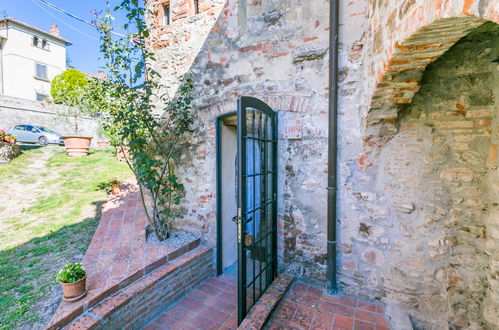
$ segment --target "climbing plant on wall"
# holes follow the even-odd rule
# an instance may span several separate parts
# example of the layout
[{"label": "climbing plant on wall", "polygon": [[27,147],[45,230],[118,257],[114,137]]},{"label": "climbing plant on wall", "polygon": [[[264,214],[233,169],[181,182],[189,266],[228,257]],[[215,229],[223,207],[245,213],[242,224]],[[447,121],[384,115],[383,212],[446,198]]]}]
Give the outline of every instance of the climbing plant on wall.
[{"label": "climbing plant on wall", "polygon": [[171,220],[179,215],[175,208],[181,201],[183,187],[176,174],[175,160],[181,153],[179,143],[192,122],[191,109],[193,81],[188,78],[183,78],[179,89],[173,99],[169,99],[166,94],[161,94],[166,88],[160,81],[160,77],[153,69],[151,64],[154,60],[154,54],[147,49],[146,44],[151,42],[151,36],[144,19],[145,9],[139,5],[142,1],[132,0],[124,0],[113,10],[125,12],[128,21],[124,26],[124,30],[129,31],[125,37],[116,36],[112,23],[114,19],[110,11],[106,11],[102,16],[96,17],[96,24],[100,32],[101,52],[105,60],[108,73],[108,79],[89,89],[88,93],[92,93],[93,104],[108,114],[106,129],[112,132],[120,148],[129,148],[127,162],[137,178],[147,218],[160,241],[169,237]]}]

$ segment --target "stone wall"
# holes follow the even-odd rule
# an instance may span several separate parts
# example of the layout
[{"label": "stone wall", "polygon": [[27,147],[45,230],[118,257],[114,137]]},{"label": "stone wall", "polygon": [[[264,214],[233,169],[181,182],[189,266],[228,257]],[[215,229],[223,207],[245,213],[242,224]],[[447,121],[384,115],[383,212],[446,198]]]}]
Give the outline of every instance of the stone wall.
[{"label": "stone wall", "polygon": [[[454,46],[461,39],[488,21],[499,22],[499,3],[491,0],[354,0],[341,3],[340,31],[339,184],[338,230],[340,287],[344,292],[387,301],[394,324],[401,329],[415,327],[446,329],[450,327],[476,328],[497,326],[497,284],[497,259],[497,219],[495,215],[495,160],[497,149],[495,141],[497,98],[490,93],[499,76],[492,64],[495,48],[476,33]],[[198,15],[179,18],[166,28],[157,27],[157,19],[150,19],[162,41],[153,45],[160,61],[156,65],[166,81],[171,82],[173,96],[178,75],[188,73],[194,75],[197,122],[179,169],[186,187],[184,217],[177,225],[203,233],[213,247],[215,242],[215,116],[234,110],[237,95],[260,97],[278,111],[281,126],[286,118],[302,118],[305,133],[303,140],[287,141],[280,133],[279,180],[279,252],[281,269],[308,280],[325,283],[326,212],[328,25],[329,1],[205,0],[206,10]],[[401,305],[407,312],[407,326],[391,306]],[[187,1],[178,1],[178,6],[187,6]]]},{"label": "stone wall", "polygon": [[[398,133],[385,146],[377,159],[377,172],[370,184],[370,192],[358,193],[357,204],[361,215],[356,222],[343,230],[342,237],[349,237],[349,253],[344,254],[344,266],[358,268],[346,275],[353,281],[363,278],[359,285],[388,301],[400,303],[411,310],[414,325],[419,323],[423,328],[438,328],[455,327],[479,329],[498,325],[497,271],[495,267],[499,246],[496,233],[498,228],[496,209],[497,199],[495,184],[497,177],[497,112],[499,104],[495,99],[499,88],[497,60],[499,56],[499,25],[488,23],[479,28],[460,41],[441,57],[427,68],[423,76],[419,91],[410,105],[403,109],[398,122]],[[357,288],[351,287],[352,292],[360,293]],[[352,177],[352,182],[360,179]]]},{"label": "stone wall", "polygon": [[[405,238],[397,243],[399,258],[388,258],[392,274],[385,277],[385,286],[388,300],[404,291],[410,306],[430,316],[441,315],[441,327],[445,326],[448,320],[452,326],[477,329],[499,324],[499,300],[495,266],[498,260],[499,251],[497,215],[497,197],[494,186],[497,181],[497,122],[499,103],[495,97],[499,91],[498,68],[495,62],[499,57],[499,25],[488,23],[469,34],[426,70],[419,92],[410,106],[405,109],[400,132],[384,151],[385,166],[380,166],[380,171],[385,173],[382,190],[389,192],[391,199],[399,200],[401,204],[414,204],[415,212],[410,215],[398,212],[398,228]],[[410,298],[402,283],[410,283],[421,295]],[[435,306],[441,306],[440,310],[435,311]]]},{"label": "stone wall", "polygon": [[[61,106],[44,102],[39,102],[2,95],[0,95],[0,129],[8,130],[11,126],[18,124],[28,124],[42,126],[53,130],[64,135],[65,134],[74,134],[74,122],[58,114],[63,110]],[[86,116],[79,121],[80,134],[85,135],[94,136],[93,144],[98,141],[98,125],[97,121]]]},{"label": "stone wall", "polygon": [[[326,228],[327,137],[328,31],[328,1],[324,0],[308,2],[280,0],[271,2],[242,0],[200,2],[200,15],[177,17],[182,10],[174,11],[171,26],[161,27],[156,16],[149,19],[157,37],[152,46],[160,60],[156,65],[166,82],[174,82],[170,94],[174,94],[176,77],[185,73],[192,75],[195,82],[196,117],[195,129],[183,148],[187,151],[179,165],[179,171],[186,189],[183,207],[183,217],[176,225],[203,234],[210,245],[215,247],[216,233],[215,120],[217,116],[235,110],[238,96],[252,96],[262,99],[279,112],[279,124],[281,128],[287,118],[301,119],[304,124],[304,139],[293,141],[285,140],[281,131],[279,150],[279,223],[280,237],[279,248],[280,268],[313,281],[325,283],[326,269]],[[189,1],[170,1],[171,9],[188,6]],[[160,11],[159,2],[147,2],[153,10]]]}]

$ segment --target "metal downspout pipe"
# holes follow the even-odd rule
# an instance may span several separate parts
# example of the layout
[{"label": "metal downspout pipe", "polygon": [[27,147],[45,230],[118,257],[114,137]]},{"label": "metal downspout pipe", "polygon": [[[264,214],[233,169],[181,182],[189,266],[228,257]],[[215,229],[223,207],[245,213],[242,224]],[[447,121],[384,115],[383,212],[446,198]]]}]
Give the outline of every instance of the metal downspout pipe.
[{"label": "metal downspout pipe", "polygon": [[338,146],[338,66],[338,54],[339,4],[340,0],[330,0],[330,36],[329,67],[329,94],[328,157],[327,219],[327,289],[329,294],[334,294],[338,292],[337,277],[337,201],[338,181],[337,174],[338,168],[337,164]]}]

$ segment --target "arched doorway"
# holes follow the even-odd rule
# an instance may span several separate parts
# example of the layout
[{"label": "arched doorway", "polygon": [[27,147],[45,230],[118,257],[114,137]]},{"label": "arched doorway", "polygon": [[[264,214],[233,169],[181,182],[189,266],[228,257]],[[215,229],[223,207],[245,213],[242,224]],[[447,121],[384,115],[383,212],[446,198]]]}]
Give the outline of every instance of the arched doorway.
[{"label": "arched doorway", "polygon": [[238,319],[239,323],[243,320],[247,313],[263,294],[277,275],[277,141],[278,137],[277,124],[277,113],[261,100],[250,97],[242,97],[238,100],[237,111],[217,117],[217,270],[218,274],[237,261],[238,287]]}]

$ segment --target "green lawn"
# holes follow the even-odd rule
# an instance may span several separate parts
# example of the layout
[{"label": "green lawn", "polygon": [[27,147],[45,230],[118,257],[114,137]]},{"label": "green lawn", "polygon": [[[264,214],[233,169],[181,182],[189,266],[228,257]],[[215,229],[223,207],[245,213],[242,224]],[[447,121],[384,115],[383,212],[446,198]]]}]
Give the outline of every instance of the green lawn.
[{"label": "green lawn", "polygon": [[40,328],[48,322],[60,298],[60,293],[55,280],[55,274],[61,266],[68,262],[79,261],[85,252],[98,223],[102,205],[107,200],[106,183],[115,177],[121,180],[133,176],[126,164],[116,160],[113,150],[93,150],[89,156],[82,158],[68,158],[61,147],[48,147],[35,149],[26,149],[22,155],[8,164],[0,165],[0,191],[4,193],[3,203],[0,202],[0,329],[23,328]]}]

